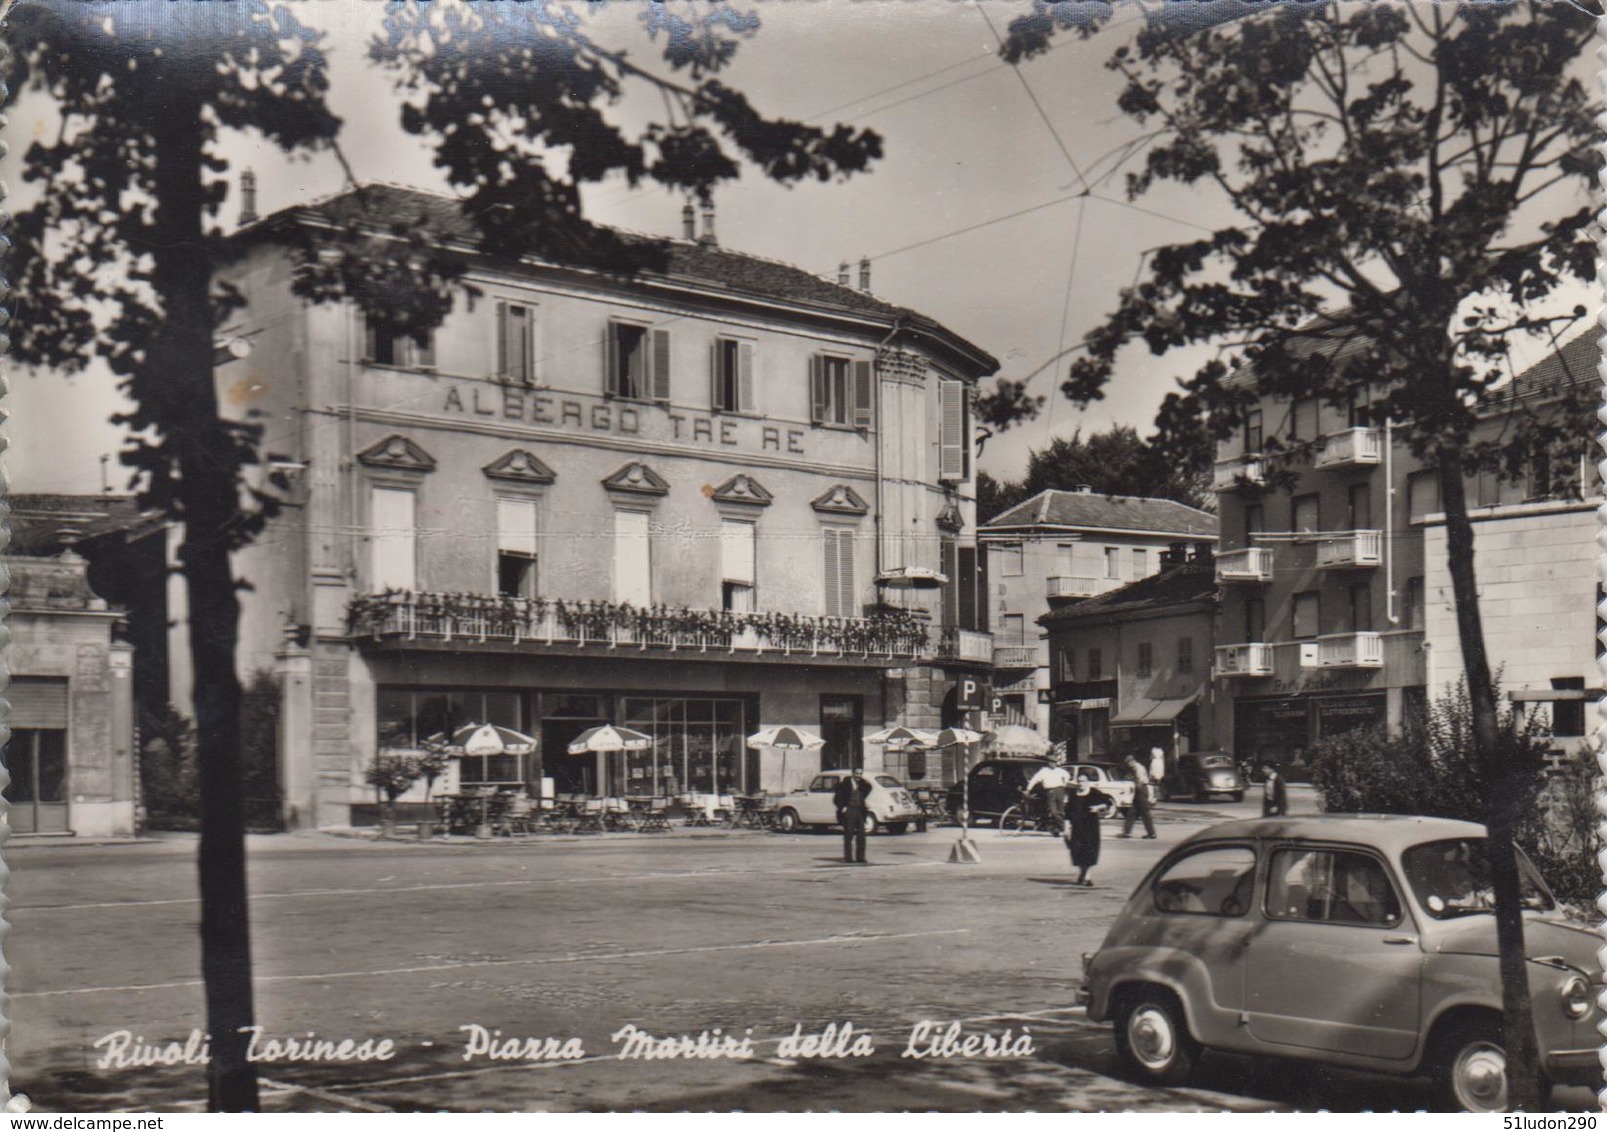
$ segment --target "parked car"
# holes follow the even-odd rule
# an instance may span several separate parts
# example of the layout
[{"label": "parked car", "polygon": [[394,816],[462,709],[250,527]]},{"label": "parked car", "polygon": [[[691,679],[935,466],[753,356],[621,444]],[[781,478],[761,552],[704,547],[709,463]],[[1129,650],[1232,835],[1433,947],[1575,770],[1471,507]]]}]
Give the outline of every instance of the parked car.
[{"label": "parked car", "polygon": [[[1181,1084],[1204,1049],[1304,1060],[1361,1070],[1432,1077],[1447,1108],[1499,1112],[1506,1104],[1501,991],[1484,826],[1448,819],[1399,816],[1322,815],[1227,822],[1198,833],[1165,855],[1134,892],[1095,954],[1084,957],[1085,982],[1080,995],[1094,1021],[1113,1021],[1118,1053],[1133,1073],[1154,1083]],[[1600,1085],[1598,1010],[1594,1003],[1597,933],[1561,917],[1545,883],[1520,853],[1529,981],[1544,1074],[1549,1082]]]},{"label": "parked car", "polygon": [[1074,777],[1088,770],[1094,774],[1093,786],[1111,798],[1115,805],[1118,813],[1124,812],[1131,807],[1136,787],[1134,782],[1115,767],[1094,763],[1081,763],[1068,767]]},{"label": "parked car", "polygon": [[1189,797],[1200,802],[1208,802],[1212,797],[1227,796],[1237,803],[1245,797],[1245,784],[1235,759],[1230,753],[1212,752],[1193,752],[1178,756],[1175,767],[1163,778],[1162,787],[1167,798]]},{"label": "parked car", "polygon": [[[776,815],[777,828],[784,832],[826,828],[838,824],[834,795],[839,783],[852,772],[847,770],[830,770],[817,775],[807,788],[786,794],[779,799]],[[873,833],[884,827],[891,833],[904,834],[912,823],[923,823],[922,809],[907,789],[894,777],[883,774],[866,774],[872,788],[867,800],[866,833]]]},{"label": "parked car", "polygon": [[[1028,781],[1041,768],[1049,764],[1044,758],[1018,757],[1014,758],[986,758],[974,765],[969,772],[969,804],[971,821],[996,821],[1008,810],[1019,803]],[[951,814],[958,815],[965,802],[965,792],[961,784],[955,783],[948,790],[948,807]]]}]

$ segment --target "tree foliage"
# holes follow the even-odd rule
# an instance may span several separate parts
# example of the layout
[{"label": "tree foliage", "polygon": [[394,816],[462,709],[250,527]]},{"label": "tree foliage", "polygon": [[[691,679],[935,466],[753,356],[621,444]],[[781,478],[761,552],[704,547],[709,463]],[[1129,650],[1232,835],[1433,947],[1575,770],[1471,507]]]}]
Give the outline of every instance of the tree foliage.
[{"label": "tree foliage", "polygon": [[1068,437],[1056,437],[1046,447],[1032,451],[1026,473],[1021,480],[1000,482],[983,472],[977,479],[978,523],[983,522],[1047,489],[1070,491],[1086,485],[1098,494],[1163,498],[1202,508],[1215,507],[1210,490],[1212,446],[1208,437],[1200,433],[1187,447],[1142,438],[1132,426],[1118,425],[1084,437],[1079,429]]}]

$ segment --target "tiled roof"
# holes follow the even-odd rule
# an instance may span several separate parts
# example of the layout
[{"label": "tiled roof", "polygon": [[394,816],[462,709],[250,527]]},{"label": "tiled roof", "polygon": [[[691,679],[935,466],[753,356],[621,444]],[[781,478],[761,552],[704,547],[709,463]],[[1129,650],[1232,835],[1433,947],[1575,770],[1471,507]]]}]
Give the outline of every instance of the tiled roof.
[{"label": "tiled roof", "polygon": [[[999,363],[982,349],[920,313],[886,301],[870,293],[831,282],[794,265],[692,241],[671,239],[598,226],[628,244],[648,249],[665,257],[665,270],[654,274],[669,280],[679,279],[738,292],[892,320],[898,318],[907,326],[946,338],[980,359],[989,373],[997,370]],[[408,187],[379,183],[369,183],[318,202],[287,208],[254,223],[249,230],[264,230],[277,221],[297,217],[343,225],[376,217],[396,222],[424,221],[444,238],[474,245],[480,239],[476,226],[456,198]]]},{"label": "tiled roof", "polygon": [[1052,626],[1091,618],[1134,613],[1199,602],[1214,601],[1217,591],[1214,563],[1192,561],[1086,600],[1054,610],[1039,618],[1039,624]]},{"label": "tiled roof", "polygon": [[1156,532],[1190,540],[1218,538],[1217,516],[1172,500],[1048,489],[984,523],[982,530],[1044,526]]},{"label": "tiled roof", "polygon": [[19,556],[54,556],[62,550],[58,532],[64,527],[78,531],[82,542],[122,532],[142,532],[163,522],[160,512],[141,510],[132,496],[41,494],[18,494],[10,497],[11,512],[8,520],[12,537],[4,553]]},{"label": "tiled roof", "polygon": [[1547,354],[1543,359],[1516,376],[1508,389],[1515,396],[1542,395],[1598,381],[1597,368],[1601,361],[1602,330],[1594,327],[1575,337],[1560,348]]}]

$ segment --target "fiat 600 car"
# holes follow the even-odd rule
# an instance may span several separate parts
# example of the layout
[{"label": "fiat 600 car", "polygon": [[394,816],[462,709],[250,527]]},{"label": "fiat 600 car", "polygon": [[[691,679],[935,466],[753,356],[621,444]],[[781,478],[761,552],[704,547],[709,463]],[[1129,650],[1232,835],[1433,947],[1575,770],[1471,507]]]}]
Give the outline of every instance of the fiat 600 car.
[{"label": "fiat 600 car", "polygon": [[[1131,896],[1096,954],[1084,957],[1083,1000],[1093,1021],[1113,1021],[1118,1052],[1134,1074],[1157,1083],[1180,1084],[1204,1049],[1315,1061],[1367,1071],[1429,1076],[1450,1110],[1499,1111],[1506,1106],[1506,1076],[1493,898],[1486,862],[1484,826],[1446,819],[1398,816],[1321,815],[1229,822],[1194,835],[1166,855]],[[1529,982],[1542,1069],[1548,1084],[1600,1084],[1594,976],[1599,935],[1560,916],[1554,899],[1528,860],[1520,857]]]}]

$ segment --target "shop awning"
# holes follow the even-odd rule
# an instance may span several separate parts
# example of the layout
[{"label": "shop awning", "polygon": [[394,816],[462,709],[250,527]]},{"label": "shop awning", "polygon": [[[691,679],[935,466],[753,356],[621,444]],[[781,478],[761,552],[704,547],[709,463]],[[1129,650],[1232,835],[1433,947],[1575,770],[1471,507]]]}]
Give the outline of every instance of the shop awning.
[{"label": "shop awning", "polygon": [[1134,697],[1125,701],[1118,715],[1109,722],[1111,727],[1130,727],[1167,725],[1173,722],[1181,712],[1198,698],[1198,693],[1186,697],[1166,699],[1151,699],[1147,697]]}]

